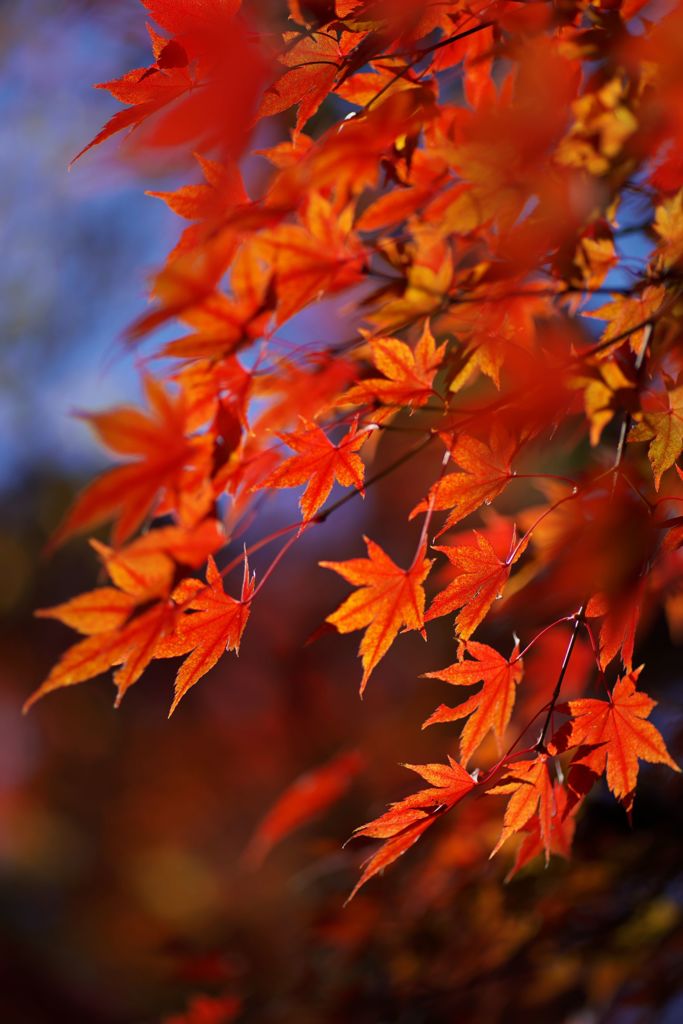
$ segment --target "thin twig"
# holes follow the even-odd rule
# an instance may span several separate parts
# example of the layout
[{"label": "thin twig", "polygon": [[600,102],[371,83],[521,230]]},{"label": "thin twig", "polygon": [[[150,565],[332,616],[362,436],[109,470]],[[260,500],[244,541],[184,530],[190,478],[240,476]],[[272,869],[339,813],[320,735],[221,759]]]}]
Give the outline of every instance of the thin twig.
[{"label": "thin twig", "polygon": [[548,708],[547,714],[535,749],[540,753],[547,753],[545,746],[545,739],[552,717],[572,655],[585,614],[585,605],[582,605],[576,614],[574,621],[574,626],[564,656],[558,677]]}]

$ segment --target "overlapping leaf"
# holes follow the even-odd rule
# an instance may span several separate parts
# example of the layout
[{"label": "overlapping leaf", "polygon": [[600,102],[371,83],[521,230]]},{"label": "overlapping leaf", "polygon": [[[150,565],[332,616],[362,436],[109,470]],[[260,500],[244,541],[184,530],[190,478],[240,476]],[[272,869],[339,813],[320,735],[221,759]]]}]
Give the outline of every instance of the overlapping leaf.
[{"label": "overlapping leaf", "polygon": [[537,823],[540,839],[547,861],[550,853],[553,819],[558,813],[553,786],[550,776],[547,755],[539,754],[534,759],[519,761],[511,765],[506,772],[503,782],[487,790],[490,795],[505,795],[510,797],[503,820],[503,829],[498,841],[491,854],[492,857],[510,837],[524,828],[533,820]]},{"label": "overlapping leaf", "polygon": [[649,441],[648,456],[653,471],[656,489],[659,489],[663,473],[675,463],[683,450],[683,387],[678,387],[664,393],[650,392],[643,397],[643,411],[629,437],[630,442]]},{"label": "overlapping leaf", "polygon": [[114,114],[95,137],[75,159],[119,132],[128,129],[142,130],[141,142],[146,145],[176,146],[189,143],[199,147],[220,146],[234,155],[243,148],[256,113],[257,100],[267,72],[267,63],[263,51],[257,46],[244,18],[238,15],[240,3],[206,0],[199,4],[183,0],[175,4],[163,0],[141,0],[157,23],[170,37],[162,36],[150,27],[154,63],[148,67],[134,69],[120,78],[99,84],[98,88],[106,90],[127,107]]},{"label": "overlapping leaf", "polygon": [[26,703],[26,709],[47,693],[91,679],[119,665],[113,677],[118,691],[116,704],[120,702],[127,689],[138,680],[153,658],[161,656],[162,645],[173,632],[179,620],[179,610],[169,598],[170,589],[179,566],[199,567],[224,541],[224,536],[216,521],[209,520],[191,531],[176,527],[164,527],[142,536],[126,548],[118,551],[93,541],[114,587],[104,586],[55,607],[37,612],[39,617],[56,619],[86,636],[65,652],[42,684]]}]

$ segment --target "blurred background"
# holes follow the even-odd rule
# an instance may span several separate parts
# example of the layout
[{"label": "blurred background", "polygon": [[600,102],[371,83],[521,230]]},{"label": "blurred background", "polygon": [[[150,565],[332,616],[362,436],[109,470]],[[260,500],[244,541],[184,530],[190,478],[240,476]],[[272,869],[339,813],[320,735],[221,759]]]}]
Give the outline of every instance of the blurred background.
[{"label": "blurred background", "polygon": [[[47,560],[41,552],[70,500],[103,459],[72,410],[103,407],[139,393],[135,361],[117,341],[143,306],[146,275],[159,264],[178,233],[177,221],[143,189],[168,187],[178,176],[154,177],[119,161],[110,147],[67,172],[68,162],[111,112],[111,102],[88,86],[148,61],[145,27],[133,0],[6,0],[0,3],[0,217],[4,238],[0,278],[0,566],[0,1021],[4,1024],[127,1024],[179,1019],[204,1024],[241,1020],[279,1024],[416,1024],[515,1021],[578,1024],[677,1024],[682,1020],[683,788],[672,772],[644,767],[632,825],[602,790],[591,801],[579,822],[574,860],[536,863],[507,887],[502,883],[511,855],[486,860],[500,828],[501,806],[475,800],[343,910],[366,849],[340,846],[354,828],[415,786],[397,761],[443,760],[448,734],[417,725],[444,697],[442,684],[415,678],[455,660],[447,620],[430,632],[429,666],[420,637],[404,636],[383,662],[360,705],[355,639],[326,634],[303,647],[347,590],[337,577],[314,567],[315,560],[350,558],[347,529],[379,538],[398,562],[407,555],[401,517],[433,466],[409,464],[307,538],[271,581],[253,615],[239,661],[227,656],[167,722],[172,675],[168,662],[157,663],[114,713],[112,683],[102,681],[61,692],[22,718],[19,709],[66,645],[69,633],[56,623],[34,622],[32,612],[93,586],[98,566],[85,544],[77,541]],[[358,750],[364,766],[336,807],[276,847],[259,869],[248,865],[243,852],[267,808],[298,775],[343,752]],[[654,716],[675,757],[681,760],[681,667],[663,618],[655,618],[637,654],[648,663],[648,691],[661,702]],[[528,659],[528,693],[548,685],[540,664],[561,658],[567,636],[554,635]],[[519,606],[481,636],[504,647],[520,617]],[[577,689],[590,663],[580,647],[568,685]]]}]

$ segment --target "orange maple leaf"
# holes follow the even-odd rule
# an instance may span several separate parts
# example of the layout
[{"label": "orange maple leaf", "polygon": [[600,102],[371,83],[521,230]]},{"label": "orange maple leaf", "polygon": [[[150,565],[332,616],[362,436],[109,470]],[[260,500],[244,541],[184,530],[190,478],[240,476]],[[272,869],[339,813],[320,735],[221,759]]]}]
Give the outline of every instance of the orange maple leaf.
[{"label": "orange maple leaf", "polygon": [[548,756],[540,753],[535,759],[516,762],[508,768],[502,783],[487,790],[490,795],[511,795],[505,812],[502,831],[498,841],[490,856],[493,857],[510,836],[521,830],[537,815],[539,832],[542,845],[545,851],[547,861],[549,857],[553,818],[557,812],[554,797],[554,792],[547,765]]},{"label": "orange maple leaf", "polygon": [[638,420],[628,436],[629,442],[650,441],[648,456],[653,471],[656,488],[658,491],[663,473],[675,463],[683,449],[683,386],[661,392],[649,391],[642,396],[642,412],[638,414]]},{"label": "orange maple leaf", "polygon": [[145,391],[152,412],[148,415],[133,407],[121,406],[101,413],[83,414],[84,418],[105,445],[118,454],[136,458],[126,464],[107,471],[92,483],[79,497],[53,539],[53,544],[59,544],[70,535],[115,518],[113,537],[115,545],[123,542],[138,528],[159,498],[166,496],[188,525],[208,511],[212,495],[201,484],[201,469],[206,474],[209,464],[210,440],[208,436],[186,437],[188,411],[183,394],[174,397],[158,382],[148,376],[145,380]]},{"label": "orange maple leaf", "polygon": [[380,848],[368,861],[359,880],[346,902],[350,901],[366,882],[391,864],[411,847],[420,837],[441,815],[449,810],[475,787],[476,783],[470,774],[450,756],[447,764],[403,765],[408,769],[415,772],[429,783],[430,787],[419,791],[391,805],[390,809],[378,818],[356,829],[353,837],[364,836],[386,840]]},{"label": "orange maple leaf", "polygon": [[344,795],[363,765],[363,759],[357,749],[339,755],[323,765],[298,777],[283,793],[259,824],[245,852],[245,859],[252,866],[256,866],[263,861],[271,849],[285,837],[324,811]]},{"label": "orange maple leaf", "polygon": [[157,646],[166,634],[170,633],[174,625],[175,609],[165,600],[157,600],[147,610],[129,618],[137,603],[132,597],[127,603],[115,588],[102,588],[89,594],[83,595],[63,605],[37,613],[42,617],[56,618],[86,634],[86,638],[71,646],[62,656],[42,684],[25,703],[24,712],[49,692],[89,680],[109,670],[112,666],[120,665],[113,678],[119,692],[115,703],[117,707],[127,689],[137,680],[155,655]]},{"label": "orange maple leaf", "polygon": [[121,549],[114,549],[94,539],[90,541],[115,585],[141,603],[156,597],[168,595],[177,573],[177,564],[196,569],[205,563],[208,557],[222,547],[226,541],[225,533],[218,520],[208,519],[192,529],[175,526],[158,527],[145,533]]},{"label": "orange maple leaf", "polygon": [[558,744],[563,750],[572,745],[590,749],[579,749],[571,764],[585,767],[598,776],[606,771],[607,783],[611,791],[629,813],[632,808],[639,769],[638,760],[664,764],[679,772],[680,768],[672,759],[660,733],[647,719],[657,702],[635,688],[643,666],[617,680],[607,701],[585,698],[558,705],[557,711],[571,715],[571,722],[564,726],[558,735]]},{"label": "orange maple leaf", "polygon": [[[639,352],[643,343],[648,319],[654,321],[666,296],[666,289],[660,285],[648,285],[640,294],[628,297],[618,296],[615,300],[596,309],[583,311],[585,316],[605,320],[609,323],[602,335],[601,344],[606,347],[601,349],[600,356],[605,358],[628,340],[633,351]],[[612,338],[616,339],[613,346],[607,344]]]},{"label": "orange maple leaf", "polygon": [[[557,780],[553,785],[553,806],[550,822],[550,829],[547,846],[550,853],[569,859],[576,825],[575,817],[580,805],[580,801],[572,800],[566,789]],[[518,850],[514,864],[506,876],[505,881],[509,880],[545,848],[545,840],[541,833],[540,819],[534,816],[522,829],[526,834]]]},{"label": "orange maple leaf", "polygon": [[197,579],[184,579],[172,594],[173,601],[186,613],[177,621],[175,630],[158,647],[154,657],[163,658],[189,654],[176,674],[174,698],[169,713],[170,717],[184,696],[217,662],[226,650],[239,652],[240,642],[249,617],[255,588],[255,577],[249,575],[248,561],[245,554],[243,580],[240,598],[236,599],[225,593],[221,575],[212,556],[209,557],[205,583]]},{"label": "orange maple leaf", "polygon": [[229,232],[222,233],[216,229],[221,221],[225,224],[226,218],[238,207],[248,204],[249,200],[239,169],[233,164],[210,159],[196,152],[194,156],[200,167],[205,180],[201,183],[185,185],[173,191],[147,191],[145,194],[163,200],[175,214],[187,220],[196,222],[184,230],[179,241],[169,254],[168,264],[183,253],[189,252],[204,244],[218,254],[222,253],[227,261],[232,251],[232,239]]},{"label": "orange maple leaf", "polygon": [[368,378],[355,385],[341,397],[340,404],[360,405],[377,401],[386,405],[418,407],[425,404],[434,393],[433,382],[436,372],[444,357],[445,343],[437,347],[428,322],[426,320],[422,334],[414,350],[405,343],[395,338],[383,337],[370,339],[371,356],[376,368],[384,374],[384,378]]},{"label": "orange maple leaf", "polygon": [[513,476],[510,466],[510,461],[517,446],[510,437],[494,436],[489,446],[472,436],[460,435],[450,449],[450,456],[465,471],[451,473],[438,480],[430,489],[428,496],[416,505],[410,514],[410,518],[430,509],[437,511],[452,509],[437,537],[484,504],[488,504],[503,491]]},{"label": "orange maple leaf", "polygon": [[511,566],[521,553],[521,547],[515,545],[513,536],[510,560],[501,561],[484,535],[474,531],[474,544],[457,546],[437,546],[435,550],[442,551],[456,569],[455,577],[442,592],[435,597],[425,617],[426,622],[461,608],[455,620],[456,637],[467,640],[485,616],[495,599],[501,596],[511,570]]},{"label": "orange maple leaf", "polygon": [[461,660],[441,671],[425,673],[425,678],[436,678],[457,686],[470,686],[483,681],[483,688],[463,703],[454,708],[442,704],[425,722],[423,728],[436,723],[452,722],[470,716],[460,736],[460,759],[465,768],[473,753],[489,732],[493,731],[499,744],[508,725],[514,704],[516,687],[521,680],[523,673],[523,663],[517,656],[518,650],[517,646],[508,660],[501,656],[496,650],[485,644],[470,641],[464,644],[459,654],[469,654],[473,660]]},{"label": "orange maple leaf", "polygon": [[303,420],[305,429],[292,433],[277,435],[298,454],[287,459],[262,481],[257,485],[259,489],[276,487],[281,488],[308,484],[299,502],[304,521],[312,519],[328,497],[335,480],[345,487],[354,487],[363,495],[364,463],[356,453],[368,438],[368,431],[357,432],[357,421],[337,444],[332,443],[323,430],[313,423]]},{"label": "orange maple leaf", "polygon": [[277,299],[276,321],[281,324],[310,303],[316,301],[324,295],[343,290],[360,281],[366,258],[364,249],[358,237],[352,229],[352,211],[350,207],[341,211],[334,208],[331,202],[317,191],[309,190],[302,204],[299,224],[286,223],[264,231],[250,240],[243,253],[261,261],[272,270]]},{"label": "orange maple leaf", "polygon": [[422,547],[409,569],[405,570],[397,566],[376,543],[365,537],[369,558],[359,558],[341,562],[321,561],[319,565],[334,570],[358,589],[327,619],[341,634],[365,628],[359,651],[364,670],[360,688],[361,696],[373,670],[389,648],[400,630],[423,630],[425,595],[423,584],[433,564],[432,560],[425,559],[426,545]]},{"label": "orange maple leaf", "polygon": [[173,526],[151,531],[123,549],[116,551],[96,541],[91,541],[115,587],[106,586],[78,596],[63,604],[36,612],[37,617],[55,619],[86,636],[64,653],[47,678],[26,703],[25,710],[47,693],[91,679],[117,665],[121,666],[113,676],[118,689],[117,706],[128,688],[137,680],[153,658],[158,656],[159,645],[173,630],[179,612],[167,597],[179,564],[196,567],[224,543],[224,535],[217,521],[209,520],[190,531]]},{"label": "orange maple leaf", "polygon": [[148,190],[146,194],[164,201],[174,213],[187,220],[211,220],[227,213],[233,206],[247,201],[247,197],[241,177],[237,168],[208,158],[200,153],[194,153],[195,157],[203,174],[205,181],[199,184],[185,185],[174,191],[160,191]]}]

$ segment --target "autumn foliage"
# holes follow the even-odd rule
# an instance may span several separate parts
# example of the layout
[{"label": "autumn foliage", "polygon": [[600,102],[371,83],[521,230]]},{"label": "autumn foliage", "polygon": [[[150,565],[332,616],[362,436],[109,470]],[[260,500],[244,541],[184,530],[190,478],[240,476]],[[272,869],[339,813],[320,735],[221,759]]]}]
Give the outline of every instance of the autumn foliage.
[{"label": "autumn foliage", "polygon": [[[511,0],[288,0],[279,25],[238,0],[141,0],[150,20],[151,62],[101,86],[122,104],[81,155],[121,131],[133,153],[194,165],[192,184],[153,194],[186,222],[178,242],[151,282],[149,309],[128,329],[128,345],[150,344],[144,379],[145,404],[82,414],[117,463],[85,488],[58,531],[55,544],[108,523],[110,541],[92,540],[106,583],[40,613],[81,633],[28,702],[112,670],[118,702],[155,659],[177,659],[172,710],[221,658],[252,642],[250,613],[274,573],[287,574],[287,554],[308,532],[329,530],[336,512],[405,464],[420,468],[392,529],[401,546],[347,529],[347,559],[310,565],[311,584],[330,569],[349,586],[338,607],[321,608],[319,632],[360,633],[360,669],[348,686],[392,685],[381,660],[411,630],[424,638],[424,675],[443,683],[444,701],[422,725],[443,729],[443,762],[405,765],[425,784],[354,833],[377,842],[351,895],[446,819],[480,798],[500,830],[490,855],[517,837],[512,875],[536,856],[568,855],[581,806],[600,779],[630,815],[642,760],[679,771],[650,715],[654,707],[637,654],[640,635],[662,605],[675,635],[681,630],[683,392],[679,276],[683,262],[683,14],[676,6],[654,17],[642,0],[552,3]],[[364,764],[352,750],[297,780],[265,817],[245,855],[255,865],[285,835],[341,797]],[[445,618],[452,636],[452,664],[439,669],[430,653],[430,632]],[[582,674],[580,695],[564,690],[571,661],[585,648],[593,669]],[[283,508],[279,490],[292,488],[292,515],[276,529],[259,526]],[[549,654],[528,690],[524,661],[536,645]],[[297,318],[320,304],[314,340]],[[559,631],[563,649],[542,644]],[[191,1020],[215,1019],[197,1007]]]}]

